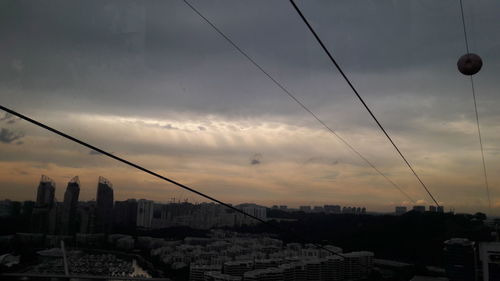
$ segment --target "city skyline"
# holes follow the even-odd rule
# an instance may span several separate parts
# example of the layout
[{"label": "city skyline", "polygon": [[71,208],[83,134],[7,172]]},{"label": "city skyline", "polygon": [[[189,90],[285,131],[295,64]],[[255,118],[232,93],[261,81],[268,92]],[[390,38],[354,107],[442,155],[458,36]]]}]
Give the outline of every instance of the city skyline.
[{"label": "city skyline", "polygon": [[[152,202],[156,204],[185,203],[197,204],[206,203],[215,203],[205,199],[201,201],[189,201],[189,197],[181,198],[172,197],[169,201],[160,201],[149,198],[129,198],[121,200],[115,200],[114,195],[113,184],[107,179],[100,175],[97,180],[96,197],[89,200],[85,199],[80,200],[80,180],[79,176],[74,176],[67,182],[67,186],[64,192],[64,200],[58,200],[55,192],[57,191],[56,182],[51,178],[45,175],[41,176],[35,198],[23,200],[12,200],[9,198],[0,199],[5,200],[27,202],[31,201],[38,205],[42,202],[50,201],[50,206],[58,202],[63,204],[63,215],[62,221],[63,229],[67,231],[69,219],[75,214],[76,204],[80,202],[92,202],[99,205],[108,204],[108,208],[114,208],[115,202],[123,203],[132,200]],[[361,213],[361,208],[363,215],[367,211],[365,207],[355,206],[356,205],[335,204],[335,201],[323,204],[319,204],[285,205],[281,204],[277,205],[261,205],[265,208],[292,211],[316,212],[335,213]],[[436,212],[436,206],[432,205],[428,206],[415,203],[417,204],[405,204],[408,206],[394,205],[391,210],[385,210],[380,213],[394,213],[394,208],[396,209],[395,213],[399,215],[398,208],[404,208],[404,212],[418,209],[419,212],[426,211]],[[236,205],[255,204],[255,202],[224,202],[232,205]],[[106,203],[98,203],[99,194],[102,194],[100,198],[109,197]],[[49,194],[41,190],[47,183],[51,189]],[[444,206],[438,206],[439,212],[445,211]],[[101,213],[106,213],[109,211],[101,211]],[[102,189],[110,189],[106,192]],[[110,195],[104,195],[110,192]]]},{"label": "city skyline", "polygon": [[499,0],[369,0],[280,0],[68,1],[0,0],[0,226],[0,280],[243,281],[500,281],[500,39]]},{"label": "city skyline", "polygon": [[[56,195],[57,185],[54,180],[46,175],[41,175],[35,197],[30,199],[22,200],[12,200],[9,198],[4,198],[0,200],[21,201],[33,201],[37,206],[44,207],[50,207],[56,203],[63,203],[64,214],[70,216],[62,221],[67,224],[69,220],[74,214],[77,202],[93,202],[99,205],[109,205],[113,205],[117,202],[125,202],[131,200],[140,200],[163,204],[174,203],[215,203],[209,200],[198,202],[189,202],[189,198],[178,198],[172,197],[170,201],[156,201],[149,198],[128,198],[122,201],[114,199],[114,195],[113,184],[106,178],[99,176],[97,182],[96,197],[89,200],[80,200],[80,180],[79,176],[74,176],[67,182],[67,186],[64,192],[64,200],[58,200]],[[317,207],[326,208],[336,207],[366,209],[365,207],[358,207],[350,205],[346,206],[327,204],[318,206],[318,205],[282,205],[264,206],[262,207],[284,210],[317,211]],[[255,204],[254,202],[241,202],[236,205]],[[235,205],[231,202],[225,202],[231,205]],[[305,210],[306,207],[311,209]],[[48,193],[45,189],[49,189]]]},{"label": "city skyline", "polygon": [[[46,12],[40,4],[13,3],[11,8],[19,12],[4,16],[5,24],[0,33],[8,39],[1,55],[7,63],[1,65],[0,97],[6,105],[55,127],[227,202],[253,202],[268,206],[282,204],[293,206],[332,204],[365,206],[370,210],[392,210],[394,206],[431,205],[430,199],[329,63],[288,2],[268,3],[229,3],[216,7],[197,1],[193,3],[330,126],[351,143],[416,201],[411,203],[390,184],[349,151],[287,97],[222,39],[181,1],[163,3],[144,3],[108,4],[104,9],[88,2],[79,6],[61,2],[64,12],[57,8]],[[464,3],[472,50],[483,58],[484,68],[475,76],[487,171],[490,180],[492,209],[488,209],[469,81],[456,70],[456,61],[464,52],[460,15],[456,1],[364,5],[356,1],[345,3],[299,3],[324,40],[439,202],[459,212],[482,212],[500,216],[500,174],[497,77],[500,67],[499,38],[488,35],[500,28],[495,11],[500,9],[499,2]],[[94,199],[92,175],[105,174],[120,188],[116,199],[154,198],[167,203],[173,197],[189,197],[186,193],[43,131],[13,117],[0,112],[0,187],[4,198],[24,200],[34,195],[33,186],[40,174],[49,174],[58,182],[65,182],[78,173],[82,179],[81,199]],[[91,12],[93,19],[90,24],[81,9]],[[56,198],[63,199],[62,189],[56,189]],[[43,21],[48,14],[54,21]],[[356,14],[344,13],[356,9]]]},{"label": "city skyline", "polygon": [[[123,258],[131,251],[136,258],[150,258],[153,263],[147,264],[149,274],[159,274],[163,277],[165,272],[155,271],[155,267],[170,268],[168,275],[178,280],[204,280],[208,277],[223,280],[313,280],[386,280],[373,278],[387,269],[393,272],[388,277],[399,275],[407,278],[421,274],[436,276],[448,276],[452,280],[460,280],[460,276],[474,276],[474,281],[483,271],[486,280],[496,280],[498,260],[495,250],[500,246],[498,232],[498,218],[489,218],[484,214],[459,214],[444,212],[443,207],[414,206],[412,210],[399,206],[392,215],[369,215],[364,207],[342,207],[338,205],[313,206],[301,206],[298,213],[285,205],[268,208],[254,204],[236,204],[232,210],[216,203],[191,204],[186,202],[162,204],[143,199],[114,200],[114,183],[100,175],[97,181],[97,200],[93,202],[79,202],[80,179],[77,175],[68,181],[64,203],[54,199],[57,182],[45,175],[41,175],[37,190],[36,201],[14,202],[5,200],[0,201],[1,219],[8,224],[0,242],[5,246],[4,252],[18,248],[36,252],[40,257],[51,256],[51,259],[38,259],[38,263],[24,264],[23,271],[6,272],[6,276],[65,277],[74,275],[99,277],[136,275],[133,264],[120,259],[120,266],[116,267],[117,257]],[[425,256],[425,262],[441,264],[444,268],[418,266],[418,261]],[[455,237],[455,233],[466,233],[470,231],[467,237],[482,237],[478,241]],[[400,243],[401,251],[385,246],[381,239],[389,243]],[[379,259],[386,255],[393,258],[393,250],[403,261]],[[15,264],[20,262],[19,256],[6,254]],[[72,248],[66,253],[65,244]],[[41,244],[48,248],[39,251]],[[443,255],[444,261],[434,255]],[[418,245],[408,244],[408,239]],[[417,250],[420,258],[414,257]],[[477,266],[480,259],[483,266]],[[70,214],[72,220],[65,219]],[[91,254],[95,249],[99,254]]]}]

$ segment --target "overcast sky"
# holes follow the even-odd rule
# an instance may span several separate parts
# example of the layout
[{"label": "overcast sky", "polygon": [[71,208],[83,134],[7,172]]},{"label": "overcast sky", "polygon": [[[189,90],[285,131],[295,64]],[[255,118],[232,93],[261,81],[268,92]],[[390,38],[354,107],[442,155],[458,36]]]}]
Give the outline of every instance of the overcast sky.
[{"label": "overcast sky", "polygon": [[[415,205],[348,149],[242,56],[182,1],[62,1],[1,1],[0,15],[0,103],[130,160],[230,203],[253,202],[262,204],[366,206],[370,210],[390,210],[396,205]],[[348,76],[440,203],[459,212],[488,211],[475,117],[469,79],[456,70],[456,61],[465,51],[458,0],[424,1],[353,0],[331,1],[296,1]],[[189,1],[308,107],[420,204],[428,205],[432,202],[322,51],[288,1],[198,1]],[[1,112],[0,117],[0,197],[18,200],[34,200],[40,175],[45,174],[57,181],[56,197],[62,201],[67,180],[79,174],[82,184],[81,201],[95,198],[97,179],[101,174],[114,182],[115,199],[140,198],[166,202],[173,197],[199,202],[203,200],[76,145]],[[474,78],[494,214],[500,214],[500,97],[498,82],[500,70],[500,2],[463,0],[471,51],[483,57],[484,67]]]}]

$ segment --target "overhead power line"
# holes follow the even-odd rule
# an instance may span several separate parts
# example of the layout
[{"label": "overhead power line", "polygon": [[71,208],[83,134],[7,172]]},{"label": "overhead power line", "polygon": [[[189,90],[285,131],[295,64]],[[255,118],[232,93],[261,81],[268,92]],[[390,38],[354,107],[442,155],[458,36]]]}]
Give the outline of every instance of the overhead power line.
[{"label": "overhead power line", "polygon": [[[290,234],[305,243],[309,243],[309,241],[303,237],[287,229],[285,229],[275,224],[273,224],[258,217],[248,213],[233,206],[188,186],[152,171],[144,167],[118,156],[114,155],[109,152],[97,147],[77,138],[60,131],[34,119],[24,115],[14,110],[1,105],[0,104],[0,109],[5,111],[39,127],[40,127],[60,136],[74,142],[91,149],[117,161],[132,167],[148,174],[175,185],[183,189],[198,195],[213,202],[215,202],[230,209],[250,218],[254,219],[259,222],[269,226],[283,233]],[[339,256],[344,258],[344,255],[335,252],[317,243],[312,243],[317,247]]]},{"label": "overhead power line", "polygon": [[[481,154],[482,160],[482,165],[484,176],[485,185],[488,202],[489,209],[491,212],[491,201],[486,167],[484,153],[482,138],[480,127],[479,116],[477,107],[476,96],[473,77],[474,76],[470,75],[471,90],[472,94],[476,120],[478,136]],[[465,19],[462,0],[459,0],[461,13],[462,24],[465,44],[466,50],[468,56],[470,54]]]},{"label": "overhead power line", "polygon": [[392,139],[379,121],[363,99],[358,92],[344,72],[328,50],[318,35],[293,0],[289,0],[301,18],[313,35],[324,51],[340,73],[360,101],[374,120],[385,135],[406,164],[425,190],[437,206],[439,206],[439,204],[428,188],[421,179],[413,168],[412,166]]},{"label": "overhead power line", "polygon": [[468,38],[466,28],[464,13],[463,9],[463,5],[462,0],[459,0],[461,13],[461,17],[463,30],[464,35],[465,45],[467,53],[467,54],[471,53],[469,51]]},{"label": "overhead power line", "polygon": [[415,203],[417,202],[410,196],[398,185],[383,173],[371,162],[350,144],[347,140],[343,138],[330,127],[323,121],[310,109],[279,82],[242,49],[230,38],[216,26],[195,7],[190,3],[186,0],[183,0],[186,4],[189,7],[197,14],[207,23],[221,36],[229,43],[242,55],[249,61],[277,86],[289,97],[312,116],[319,123],[331,133],[336,137],[354,153],[359,157],[385,179],[395,188],[401,192],[404,196],[412,202]]}]

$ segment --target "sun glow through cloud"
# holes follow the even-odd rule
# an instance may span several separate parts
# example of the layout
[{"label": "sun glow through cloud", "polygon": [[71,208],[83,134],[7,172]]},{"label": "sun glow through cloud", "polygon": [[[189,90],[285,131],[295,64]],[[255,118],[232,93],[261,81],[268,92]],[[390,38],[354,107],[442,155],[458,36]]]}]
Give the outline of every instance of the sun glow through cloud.
[{"label": "sun glow through cloud", "polygon": [[[5,63],[0,66],[0,99],[5,105],[90,143],[232,203],[253,202],[269,205],[332,204],[365,206],[370,210],[392,210],[393,206],[413,204],[318,123],[207,26],[180,1],[146,2],[132,6],[109,4],[104,10],[87,3],[81,4],[92,13],[92,21],[75,9],[45,11],[43,6],[20,7],[20,15],[4,15],[5,25],[0,25],[0,38],[7,38],[0,55]],[[394,11],[411,11],[416,17],[406,17],[404,12],[387,13],[348,1],[344,3],[326,3],[323,10],[313,3],[303,3],[304,11],[311,15],[320,33],[385,127],[439,201],[458,211],[485,211],[487,205],[469,80],[456,71],[456,59],[463,53],[463,31],[457,28],[456,3],[446,0],[431,12],[426,5],[407,2],[392,3]],[[201,2],[197,5],[268,71],[322,119],[419,203],[429,205],[431,201],[337,72],[333,70],[313,39],[285,2],[266,3],[266,10],[258,3],[229,3],[219,10]],[[0,120],[0,186],[4,197],[19,200],[33,199],[40,174],[46,174],[58,181],[57,196],[61,201],[66,181],[77,174],[82,181],[82,201],[95,198],[96,179],[101,174],[115,183],[117,198],[141,197],[161,201],[191,195],[17,119]],[[494,212],[500,214],[498,187],[500,180],[500,125],[497,77],[500,70],[499,39],[486,35],[500,28],[492,1],[477,4],[469,16],[474,19],[471,45],[485,60],[485,67],[477,77],[478,104]],[[359,7],[358,14],[344,13],[354,6]],[[129,17],[114,17],[112,13],[133,15]]]}]

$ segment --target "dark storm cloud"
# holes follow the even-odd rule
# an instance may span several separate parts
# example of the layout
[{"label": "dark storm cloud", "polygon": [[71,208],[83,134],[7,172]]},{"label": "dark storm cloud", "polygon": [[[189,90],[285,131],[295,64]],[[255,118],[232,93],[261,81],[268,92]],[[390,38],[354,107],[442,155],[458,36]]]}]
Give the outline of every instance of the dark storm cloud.
[{"label": "dark storm cloud", "polygon": [[[48,108],[64,106],[69,110],[80,110],[121,114],[130,112],[135,115],[157,116],[168,110],[236,116],[251,116],[263,114],[297,116],[297,108],[271,83],[181,1],[86,1],[77,3],[65,1],[32,2],[28,1],[8,1],[3,3],[0,32],[6,43],[0,46],[2,61],[10,62],[0,66],[1,82],[7,87],[27,94],[17,99],[29,104],[32,91],[43,93]],[[386,94],[408,89],[408,83],[396,81],[407,79],[398,72],[414,69],[433,72],[442,71],[443,77],[455,75],[454,65],[456,57],[464,51],[456,0],[437,4],[433,1],[340,1],[302,1],[298,2],[341,64],[349,72],[370,101]],[[191,1],[210,19],[275,76],[315,109],[319,110],[333,100],[340,104],[353,97],[287,1],[218,1],[214,2]],[[473,46],[485,48],[489,66],[498,65],[497,50],[491,47],[500,44],[481,34],[490,34],[499,27],[491,20],[493,14],[489,5],[478,3],[468,14],[474,20],[470,26]],[[380,73],[389,72],[387,80],[368,79],[358,76],[364,73]],[[442,95],[452,91],[442,91],[444,85],[430,80],[429,88],[439,90]],[[413,87],[426,95],[432,95],[422,88],[420,80]],[[341,91],[350,96],[338,95]]]},{"label": "dark storm cloud", "polygon": [[[261,117],[268,119],[278,116],[282,121],[311,127],[315,122],[237,52],[181,1],[84,1],[78,3],[60,0],[44,2],[20,1],[1,2],[0,35],[5,41],[0,46],[0,60],[7,62],[0,66],[0,84],[9,91],[2,91],[2,98],[24,106],[30,110],[75,112],[140,116],[160,118],[171,112],[170,117],[182,112],[184,116],[214,114],[231,118]],[[297,1],[299,5],[367,101],[391,132],[422,135],[423,125],[414,121],[424,116],[430,121],[452,121],[462,117],[473,118],[468,81],[458,74],[455,68],[456,58],[465,51],[457,1],[421,1]],[[341,130],[371,126],[370,118],[359,104],[287,1],[192,1],[192,3],[307,105],[334,128]],[[500,69],[500,38],[492,36],[500,27],[495,15],[500,5],[495,0],[472,4],[465,1],[465,12],[472,49],[482,54],[485,64],[477,83],[483,120],[487,121],[496,116],[495,77]]]},{"label": "dark storm cloud", "polygon": [[[1,128],[0,133],[0,142],[8,144],[12,143],[24,137],[24,134],[22,133],[15,132],[5,128]],[[22,141],[20,144],[18,141],[17,145],[22,144]]]}]

